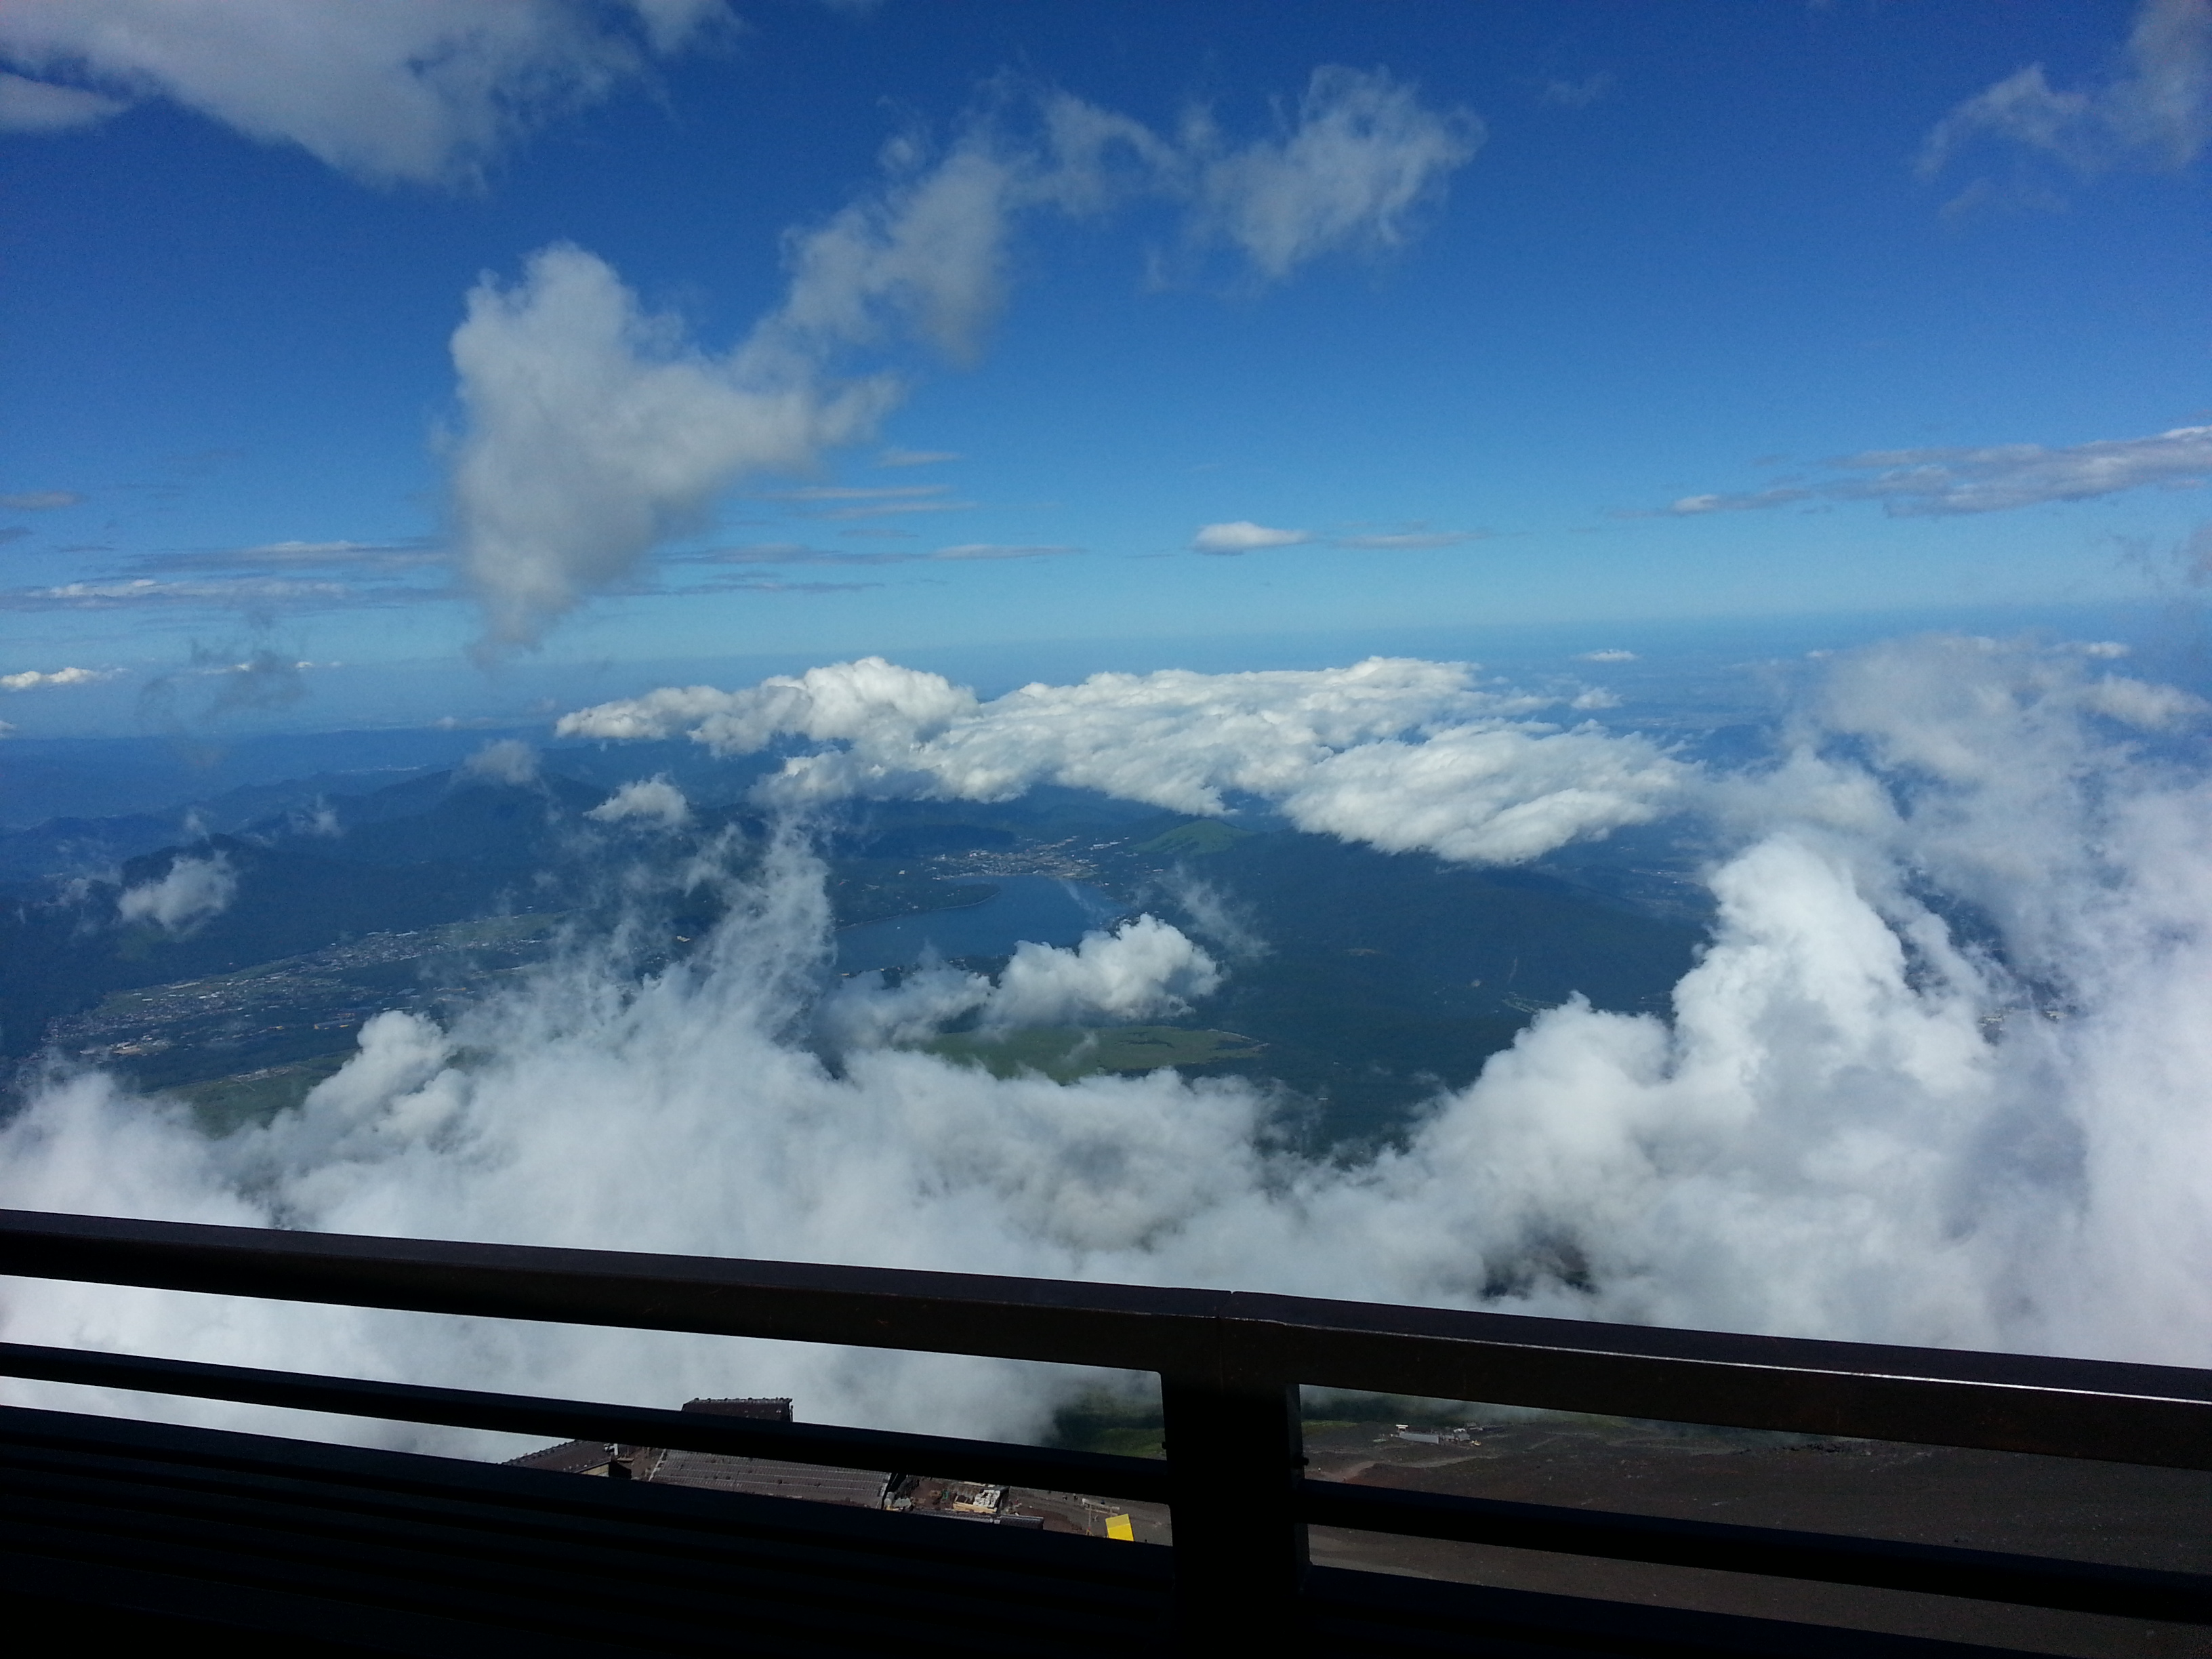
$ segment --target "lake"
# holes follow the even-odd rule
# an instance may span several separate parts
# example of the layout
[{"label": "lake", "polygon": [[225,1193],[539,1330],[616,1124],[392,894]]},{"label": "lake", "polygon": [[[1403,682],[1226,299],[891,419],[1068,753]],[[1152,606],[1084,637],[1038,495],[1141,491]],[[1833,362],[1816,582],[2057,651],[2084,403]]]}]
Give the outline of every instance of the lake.
[{"label": "lake", "polygon": [[931,947],[942,957],[992,957],[1009,955],[1022,940],[1064,946],[1077,945],[1086,933],[1108,927],[1125,908],[1105,891],[1081,883],[1042,875],[1022,874],[982,878],[998,889],[995,897],[981,904],[867,923],[841,929],[836,935],[837,969],[847,974],[912,965]]}]

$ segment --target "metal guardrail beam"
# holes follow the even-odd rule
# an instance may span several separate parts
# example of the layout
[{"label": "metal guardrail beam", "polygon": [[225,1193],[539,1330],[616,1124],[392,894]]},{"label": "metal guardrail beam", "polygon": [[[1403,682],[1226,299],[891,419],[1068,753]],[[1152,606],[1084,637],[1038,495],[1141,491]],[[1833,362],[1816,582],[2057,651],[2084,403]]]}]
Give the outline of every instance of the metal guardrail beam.
[{"label": "metal guardrail beam", "polygon": [[1150,1371],[1224,1384],[1257,1379],[1614,1415],[2212,1469],[2212,1374],[2172,1367],[1729,1334],[1224,1291],[490,1244],[416,1241],[0,1211],[0,1273],[451,1314],[937,1352]]},{"label": "metal guardrail beam", "polygon": [[714,1414],[374,1382],[0,1342],[0,1376],[238,1402],[325,1413],[816,1464],[836,1468],[928,1474],[1158,1503],[1170,1501],[1167,1466],[1158,1460],[924,1435],[741,1419]]}]

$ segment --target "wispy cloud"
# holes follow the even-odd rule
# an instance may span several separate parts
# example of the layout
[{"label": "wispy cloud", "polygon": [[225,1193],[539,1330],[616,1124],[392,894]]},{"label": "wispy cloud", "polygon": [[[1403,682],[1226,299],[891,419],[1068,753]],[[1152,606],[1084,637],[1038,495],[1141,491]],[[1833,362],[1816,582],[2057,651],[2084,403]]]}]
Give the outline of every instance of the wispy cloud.
[{"label": "wispy cloud", "polygon": [[979,504],[971,501],[947,499],[951,485],[935,483],[927,485],[872,487],[820,486],[763,493],[754,499],[791,503],[807,517],[836,520],[845,520],[915,514],[971,510]]},{"label": "wispy cloud", "polygon": [[370,593],[341,582],[262,580],[164,581],[150,578],[119,578],[0,590],[0,612],[210,608],[258,612],[274,610],[395,603],[411,597],[434,597],[424,590],[386,587]]},{"label": "wispy cloud", "polygon": [[1610,70],[1600,70],[1579,81],[1553,78],[1546,81],[1540,94],[1540,101],[1549,106],[1578,110],[1589,107],[1607,95],[1615,85],[1615,77]]},{"label": "wispy cloud", "polygon": [[799,565],[863,567],[943,561],[957,562],[1026,559],[1078,554],[1084,550],[1068,544],[1007,544],[974,543],[942,547],[933,551],[887,550],[862,552],[817,548],[804,543],[764,543],[668,555],[667,562],[744,566]]},{"label": "wispy cloud", "polygon": [[1203,526],[1193,538],[1190,550],[1205,554],[1231,556],[1276,548],[1304,545],[1324,545],[1350,550],[1426,550],[1456,546],[1483,538],[1482,532],[1437,532],[1417,526],[1397,532],[1360,532],[1324,537],[1308,531],[1273,528],[1247,520]]},{"label": "wispy cloud", "polygon": [[2212,425],[2177,428],[2145,437],[2093,441],[2055,448],[2033,444],[1870,451],[1831,463],[1844,475],[1805,486],[1787,486],[1741,494],[1711,494],[1686,497],[1664,508],[1623,516],[1683,516],[1772,507],[1814,499],[1880,501],[1891,516],[1951,515],[1999,511],[2054,502],[2085,501],[2150,487],[2190,488],[2212,480]]},{"label": "wispy cloud", "polygon": [[86,499],[81,494],[67,491],[45,490],[0,494],[0,510],[15,511],[42,511],[59,509],[81,504]]},{"label": "wispy cloud", "polygon": [[1280,136],[1239,148],[1220,147],[1208,123],[1194,123],[1188,141],[1200,158],[1194,237],[1237,246],[1261,276],[1278,280],[1317,253],[1341,248],[1392,249],[1409,240],[1414,211],[1437,195],[1448,176],[1473,158],[1486,139],[1484,125],[1470,111],[1432,109],[1386,74],[1328,65],[1315,71],[1299,106],[1297,123]]},{"label": "wispy cloud", "polygon": [[949,484],[932,483],[921,485],[865,487],[851,486],[814,486],[757,494],[755,499],[810,504],[821,502],[885,501],[921,499],[945,495],[951,489]]},{"label": "wispy cloud", "polygon": [[1674,516],[1692,516],[1712,513],[1765,509],[1810,499],[1814,492],[1801,487],[1788,486],[1740,494],[1709,493],[1680,498],[1662,511]]},{"label": "wispy cloud", "polygon": [[1339,548],[1357,550],[1420,550],[1458,546],[1484,538],[1480,532],[1415,531],[1396,532],[1351,534],[1330,538],[1329,544]]},{"label": "wispy cloud", "polygon": [[289,540],[238,548],[167,550],[145,555],[133,562],[137,570],[157,572],[194,571],[242,571],[286,573],[308,569],[394,572],[437,568],[448,563],[449,555],[441,548],[426,541],[372,543],[346,540],[317,541]]},{"label": "wispy cloud", "polygon": [[965,459],[960,453],[947,451],[924,451],[892,447],[883,450],[876,459],[875,465],[879,467],[896,468],[916,466],[952,462]]},{"label": "wispy cloud", "polygon": [[2146,0],[2135,19],[2118,66],[2102,82],[2076,91],[2053,88],[2041,63],[2030,64],[1954,107],[1929,132],[1916,164],[1922,177],[1931,177],[1978,141],[1995,139],[2050,155],[2084,175],[2103,172],[2130,160],[2179,169],[2195,161],[2212,136],[2212,0]]},{"label": "wispy cloud", "polygon": [[0,71],[0,131],[49,132],[70,131],[97,124],[120,113],[130,106],[124,100],[82,88],[40,82]]},{"label": "wispy cloud", "polygon": [[925,556],[938,561],[976,561],[1017,560],[1067,556],[1082,552],[1079,547],[1063,544],[1019,544],[1012,545],[976,543],[943,547]]},{"label": "wispy cloud", "polygon": [[1602,664],[1613,664],[1630,662],[1639,659],[1637,653],[1625,649],[1607,648],[1578,653],[1577,660]]},{"label": "wispy cloud", "polygon": [[27,526],[0,526],[0,545],[26,538],[33,533]]}]

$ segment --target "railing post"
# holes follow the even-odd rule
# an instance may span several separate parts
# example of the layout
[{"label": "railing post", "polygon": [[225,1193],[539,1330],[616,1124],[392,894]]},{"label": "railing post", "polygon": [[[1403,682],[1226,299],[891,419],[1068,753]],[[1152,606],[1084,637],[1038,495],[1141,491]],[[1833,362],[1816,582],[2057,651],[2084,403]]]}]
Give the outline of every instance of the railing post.
[{"label": "railing post", "polygon": [[1294,1631],[1294,1601],[1308,1563],[1306,1531],[1295,1510],[1295,1488],[1304,1464],[1298,1388],[1278,1382],[1163,1375],[1161,1383],[1171,1508],[1179,1644],[1184,1653],[1248,1651],[1255,1638],[1287,1646]]}]

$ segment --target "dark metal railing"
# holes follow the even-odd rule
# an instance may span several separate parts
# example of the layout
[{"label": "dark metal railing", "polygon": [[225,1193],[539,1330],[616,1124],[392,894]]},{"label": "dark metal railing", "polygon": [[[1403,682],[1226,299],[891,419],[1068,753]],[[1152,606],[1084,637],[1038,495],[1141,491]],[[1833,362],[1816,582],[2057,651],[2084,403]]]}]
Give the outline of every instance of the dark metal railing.
[{"label": "dark metal railing", "polygon": [[0,1273],[367,1307],[976,1355],[1158,1373],[1168,1450],[1164,1461],[309,1376],[0,1344],[0,1374],[393,1419],[965,1478],[1170,1504],[1180,1616],[1196,1641],[1252,1637],[1257,1610],[1295,1606],[1309,1523],[2175,1621],[2212,1623],[2212,1577],[1978,1551],[1384,1490],[1302,1477],[1298,1384],[1724,1425],[2212,1470],[2212,1373],[2178,1368],[1735,1335],[1231,1292],[497,1245],[393,1240],[0,1211]]}]

